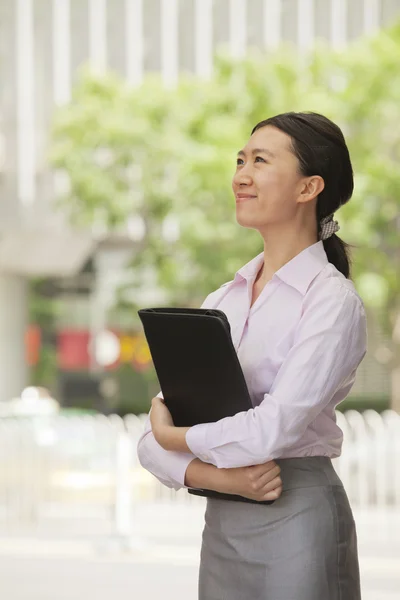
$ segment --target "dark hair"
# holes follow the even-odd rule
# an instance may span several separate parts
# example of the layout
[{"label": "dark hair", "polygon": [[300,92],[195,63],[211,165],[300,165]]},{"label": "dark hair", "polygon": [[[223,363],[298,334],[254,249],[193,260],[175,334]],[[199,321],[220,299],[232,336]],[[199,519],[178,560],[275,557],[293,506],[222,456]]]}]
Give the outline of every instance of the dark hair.
[{"label": "dark hair", "polygon": [[[257,124],[250,134],[267,125],[276,127],[291,137],[292,143],[292,151],[298,160],[301,174],[306,176],[319,175],[324,179],[325,187],[318,197],[316,211],[316,217],[318,225],[318,235],[321,231],[321,220],[335,212],[338,208],[348,202],[352,195],[354,186],[353,171],[348,149],[341,129],[334,123],[324,116],[313,112],[288,112],[267,119]],[[350,278],[351,263],[350,252],[350,245],[342,240],[335,234],[322,242],[328,259],[346,278]]]}]

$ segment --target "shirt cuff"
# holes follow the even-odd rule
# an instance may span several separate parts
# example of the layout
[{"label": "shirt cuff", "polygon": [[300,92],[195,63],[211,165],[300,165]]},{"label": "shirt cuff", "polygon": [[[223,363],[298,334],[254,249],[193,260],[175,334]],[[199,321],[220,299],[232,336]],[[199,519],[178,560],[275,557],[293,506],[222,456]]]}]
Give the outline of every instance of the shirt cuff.
[{"label": "shirt cuff", "polygon": [[184,482],[186,471],[189,465],[196,457],[190,453],[186,453],[165,451],[158,443],[151,432],[145,436],[140,445],[139,458],[141,465],[145,468],[164,484],[177,490],[182,487],[188,489]]},{"label": "shirt cuff", "polygon": [[209,424],[205,423],[206,424],[199,424],[191,427],[186,433],[185,439],[188,446],[192,453],[196,456],[203,462],[214,464],[212,461],[210,449],[207,448],[206,439],[207,433],[207,429]]}]

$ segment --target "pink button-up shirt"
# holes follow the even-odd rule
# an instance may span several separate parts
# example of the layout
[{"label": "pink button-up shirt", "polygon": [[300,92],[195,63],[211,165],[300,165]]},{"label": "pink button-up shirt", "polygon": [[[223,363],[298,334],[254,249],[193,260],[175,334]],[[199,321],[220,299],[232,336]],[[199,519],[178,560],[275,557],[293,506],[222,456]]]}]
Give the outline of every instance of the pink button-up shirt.
[{"label": "pink button-up shirt", "polygon": [[355,381],[356,371],[367,350],[367,330],[364,306],[351,281],[345,278],[327,259],[323,244],[319,241],[305,249],[277,271],[251,307],[252,287],[264,258],[262,252],[239,270],[234,279],[210,294],[201,306],[220,309],[226,313],[231,326],[232,339],[248,386],[253,408],[213,423],[195,425],[186,433],[186,442],[192,453],[164,451],[153,437],[149,417],[138,445],[139,462],[166,486],[178,489],[184,486],[186,468],[195,456],[222,469],[259,464],[275,458],[314,456],[336,457],[340,455],[343,435],[336,422],[335,408],[349,393]]}]

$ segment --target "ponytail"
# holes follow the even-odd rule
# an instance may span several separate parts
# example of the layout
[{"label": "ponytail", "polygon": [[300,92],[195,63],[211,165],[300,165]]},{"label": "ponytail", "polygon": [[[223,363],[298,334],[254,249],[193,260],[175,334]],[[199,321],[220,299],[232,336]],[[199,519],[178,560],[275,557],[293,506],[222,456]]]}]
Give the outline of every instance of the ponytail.
[{"label": "ponytail", "polygon": [[323,241],[324,248],[329,262],[333,264],[347,279],[351,279],[351,274],[352,260],[350,250],[353,246],[345,242],[335,234],[333,235]]}]

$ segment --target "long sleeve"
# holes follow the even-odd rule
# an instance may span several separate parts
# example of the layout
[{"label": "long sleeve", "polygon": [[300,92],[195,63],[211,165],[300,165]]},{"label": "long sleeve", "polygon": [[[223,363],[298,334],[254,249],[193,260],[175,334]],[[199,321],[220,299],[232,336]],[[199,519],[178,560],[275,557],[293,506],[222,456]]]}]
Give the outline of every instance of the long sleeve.
[{"label": "long sleeve", "polygon": [[278,457],[298,442],[317,416],[331,403],[335,404],[336,395],[343,397],[343,390],[348,393],[354,380],[356,370],[366,352],[367,333],[364,307],[358,295],[335,278],[315,283],[304,298],[302,314],[295,332],[294,341],[277,374],[268,393],[264,394],[262,402],[257,407],[220,420],[214,423],[196,425],[186,432],[186,441],[192,452],[202,460],[221,468],[229,468],[259,464]]},{"label": "long sleeve", "polygon": [[[177,490],[183,487],[187,488],[184,482],[187,466],[197,457],[190,453],[173,452],[164,450],[155,439],[151,430],[150,413],[144,426],[144,431],[138,442],[137,449],[138,458],[141,466],[147,470],[163,484],[168,487]],[[162,397],[162,393],[157,395]]]}]

